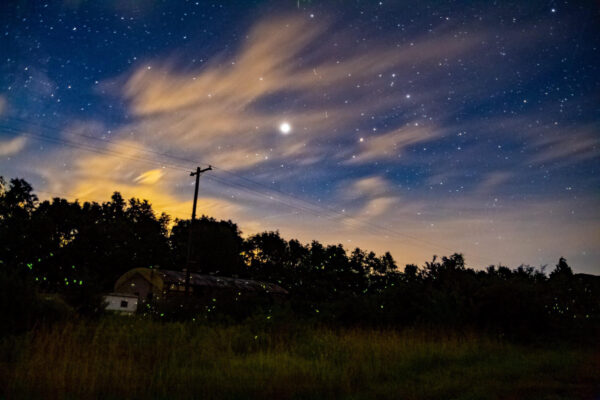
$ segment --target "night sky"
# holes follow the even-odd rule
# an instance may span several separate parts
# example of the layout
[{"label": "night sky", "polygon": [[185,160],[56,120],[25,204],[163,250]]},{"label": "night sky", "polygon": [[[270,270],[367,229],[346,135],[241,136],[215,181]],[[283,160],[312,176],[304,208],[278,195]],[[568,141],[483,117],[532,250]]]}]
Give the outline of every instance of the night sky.
[{"label": "night sky", "polygon": [[215,167],[201,177],[199,213],[236,221],[245,234],[278,229],[284,237],[382,251],[390,250],[400,265],[428,261],[432,256],[463,252],[470,267],[484,267],[490,264],[551,266],[563,255],[576,272],[600,273],[600,13],[597,1],[480,1],[329,1],[226,2],[180,1],[7,1],[0,4],[0,176],[26,178],[42,200],[58,196],[74,200],[107,201],[114,190],[128,197],[148,198],[156,210],[181,218],[190,218],[194,179],[188,173],[198,165]]}]

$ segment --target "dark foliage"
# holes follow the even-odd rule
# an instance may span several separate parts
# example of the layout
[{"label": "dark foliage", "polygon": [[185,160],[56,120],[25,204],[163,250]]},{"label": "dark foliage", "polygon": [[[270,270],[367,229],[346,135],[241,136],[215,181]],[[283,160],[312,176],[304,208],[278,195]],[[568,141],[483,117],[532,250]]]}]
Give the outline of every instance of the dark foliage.
[{"label": "dark foliage", "polygon": [[[194,223],[191,247],[190,262],[194,270],[208,274],[232,276],[242,273],[243,263],[241,252],[243,240],[236,224],[230,221],[216,221],[215,219],[204,216]],[[190,220],[176,220],[169,237],[175,267],[179,268],[186,265],[190,230]]]},{"label": "dark foliage", "polygon": [[[275,306],[264,299],[254,302],[236,303],[234,299],[219,299],[219,307],[210,308],[211,314],[237,318],[247,317],[253,309],[272,315],[273,309],[285,309],[297,316],[334,324],[388,326],[431,325],[456,329],[475,328],[514,338],[531,338],[550,335],[579,338],[600,333],[600,277],[573,273],[563,257],[549,276],[529,266],[521,266],[513,270],[503,266],[491,266],[484,270],[467,269],[462,254],[433,259],[421,268],[409,264],[401,272],[389,252],[381,256],[357,248],[349,252],[341,245],[325,246],[315,241],[305,246],[296,240],[285,240],[276,232],[264,232],[243,239],[236,223],[203,217],[193,227],[191,254],[192,269],[203,273],[250,278],[279,284],[291,292],[287,302]],[[102,293],[111,291],[116,278],[135,267],[156,267],[181,270],[187,265],[190,220],[176,220],[170,232],[168,215],[157,216],[148,202],[132,199],[127,202],[116,192],[107,203],[80,203],[57,198],[39,203],[29,183],[15,178],[8,184],[0,177],[0,257],[3,316],[13,321],[16,330],[29,328],[41,315],[39,293],[58,294],[80,314],[93,315],[102,310]],[[172,318],[197,317],[208,307],[191,308],[165,303],[151,307],[153,315]]]},{"label": "dark foliage", "polygon": [[31,328],[37,324],[51,323],[64,320],[73,315],[73,310],[58,297],[39,294],[34,283],[30,279],[8,271],[2,270],[0,273],[0,335],[21,333]]}]

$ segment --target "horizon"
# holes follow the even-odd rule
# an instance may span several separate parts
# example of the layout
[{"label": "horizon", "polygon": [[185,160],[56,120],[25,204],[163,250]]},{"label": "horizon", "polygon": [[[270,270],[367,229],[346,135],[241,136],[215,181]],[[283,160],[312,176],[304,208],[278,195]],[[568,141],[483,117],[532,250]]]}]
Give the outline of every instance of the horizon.
[{"label": "horizon", "polygon": [[[344,246],[342,243],[333,243],[321,242],[315,239],[303,241],[293,237],[286,237],[282,235],[279,230],[273,230],[249,233],[245,234],[239,227],[236,221],[216,219],[208,215],[200,214],[196,219],[197,222],[204,219],[230,223],[236,226],[240,237],[246,240],[255,235],[263,233],[276,233],[287,242],[294,240],[298,240],[301,245],[308,248],[315,242],[328,246],[342,246],[348,256],[356,249],[368,253],[374,250],[366,248]],[[465,256],[465,266],[476,271],[486,271],[488,267],[507,267],[512,270],[522,267],[528,268],[532,267],[535,271],[539,271],[545,275],[553,270],[553,266],[550,264],[535,266],[524,263],[517,265],[511,266],[500,263],[484,265],[473,265],[477,263],[469,263]],[[191,221],[191,218],[175,218],[165,213],[161,214],[154,210],[151,202],[146,199],[134,198],[123,198],[125,207],[129,207],[129,200],[147,201],[156,217],[160,217],[165,214],[168,218],[168,223],[166,224],[167,236],[171,235],[178,221]],[[448,258],[457,254],[464,258],[464,254],[450,251],[446,254],[432,254],[430,258],[420,263],[399,263],[395,260],[399,269],[403,270],[405,266],[415,265],[422,270],[426,267],[426,262],[433,262]],[[79,199],[70,200],[62,198],[58,196],[42,199],[38,197],[34,187],[31,193],[37,197],[38,204],[46,201],[51,203],[56,199],[69,201],[78,204],[83,207],[86,204],[95,204],[101,206],[111,201],[113,196],[117,194],[122,195],[118,192],[114,192],[110,199],[98,202],[94,201],[84,201],[80,202]],[[390,252],[386,250],[381,252],[375,252],[378,257]],[[568,261],[561,256],[554,267],[557,267],[560,260]],[[149,267],[163,269],[160,265],[156,265]],[[7,187],[11,180],[6,180]],[[196,273],[202,273],[197,270]],[[184,267],[181,271],[185,271]]]}]

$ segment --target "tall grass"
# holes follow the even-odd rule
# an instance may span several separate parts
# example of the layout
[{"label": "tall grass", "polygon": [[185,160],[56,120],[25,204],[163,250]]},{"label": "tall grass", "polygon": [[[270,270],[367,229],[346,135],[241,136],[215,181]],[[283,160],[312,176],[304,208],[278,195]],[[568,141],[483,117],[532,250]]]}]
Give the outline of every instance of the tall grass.
[{"label": "tall grass", "polygon": [[292,324],[264,327],[248,323],[234,326],[210,326],[191,323],[161,323],[133,318],[108,318],[95,323],[72,323],[36,330],[24,337],[3,340],[0,347],[0,388],[6,398],[49,399],[256,399],[323,399],[338,398],[361,399],[423,399],[592,398],[599,393],[598,386],[600,362],[597,351],[573,348],[525,347],[506,343],[480,335],[416,330],[395,331],[391,330],[351,329],[336,330]]}]

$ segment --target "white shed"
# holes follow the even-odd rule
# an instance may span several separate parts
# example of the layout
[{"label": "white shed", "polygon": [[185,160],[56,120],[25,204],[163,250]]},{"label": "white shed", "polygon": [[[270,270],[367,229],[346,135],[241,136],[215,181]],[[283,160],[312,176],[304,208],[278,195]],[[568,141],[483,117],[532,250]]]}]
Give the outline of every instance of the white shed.
[{"label": "white shed", "polygon": [[105,310],[109,311],[113,311],[126,314],[132,314],[136,312],[138,303],[138,296],[132,294],[124,293],[110,293],[104,296],[104,300],[107,304]]}]

